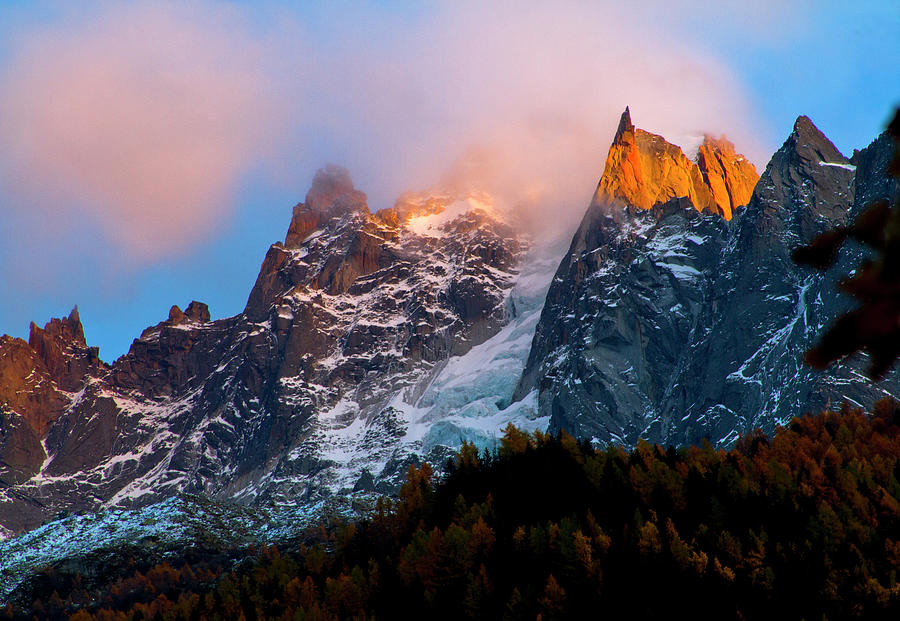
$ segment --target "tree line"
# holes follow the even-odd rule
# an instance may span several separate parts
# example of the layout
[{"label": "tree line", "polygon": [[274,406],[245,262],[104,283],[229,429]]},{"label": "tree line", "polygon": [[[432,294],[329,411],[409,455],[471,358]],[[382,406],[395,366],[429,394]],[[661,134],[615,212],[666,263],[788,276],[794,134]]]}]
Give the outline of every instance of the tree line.
[{"label": "tree line", "polygon": [[121,578],[91,594],[70,579],[44,585],[50,595],[35,601],[28,612],[7,607],[0,618],[141,619],[541,619],[687,616],[702,619],[784,619],[897,618],[900,613],[900,403],[884,399],[869,413],[850,408],[797,418],[768,437],[758,432],[743,437],[732,450],[717,450],[708,444],[678,449],[642,443],[630,452],[619,447],[595,448],[568,435],[526,434],[509,425],[497,451],[480,453],[467,443],[448,465],[448,475],[436,481],[429,464],[411,468],[397,500],[382,499],[369,519],[320,529],[297,546],[265,547],[248,553],[248,561],[228,572],[198,565],[160,565]]}]

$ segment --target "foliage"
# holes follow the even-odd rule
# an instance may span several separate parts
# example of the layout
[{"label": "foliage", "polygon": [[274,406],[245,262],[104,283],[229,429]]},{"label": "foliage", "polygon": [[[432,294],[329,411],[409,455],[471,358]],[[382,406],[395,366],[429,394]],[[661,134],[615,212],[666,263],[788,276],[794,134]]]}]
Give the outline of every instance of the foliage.
[{"label": "foliage", "polygon": [[11,618],[54,617],[70,612],[70,619],[544,619],[596,617],[748,619],[897,618],[900,613],[900,403],[885,400],[870,414],[848,409],[797,418],[770,438],[756,432],[741,439],[732,451],[715,450],[708,445],[677,450],[643,443],[630,453],[614,447],[597,450],[568,436],[529,435],[509,426],[497,453],[478,455],[470,445],[463,448],[444,479],[435,483],[430,467],[412,468],[397,502],[383,501],[370,519],[326,531],[292,549],[262,548],[241,568],[218,576],[164,565],[123,578],[89,600],[78,589],[52,593],[27,614],[7,609]]}]

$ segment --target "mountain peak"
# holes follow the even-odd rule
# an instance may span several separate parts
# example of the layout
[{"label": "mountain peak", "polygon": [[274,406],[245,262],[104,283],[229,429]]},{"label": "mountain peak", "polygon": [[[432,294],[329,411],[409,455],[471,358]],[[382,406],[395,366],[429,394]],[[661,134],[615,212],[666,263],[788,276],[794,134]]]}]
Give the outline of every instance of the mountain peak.
[{"label": "mountain peak", "polygon": [[793,126],[791,135],[789,139],[796,143],[802,143],[811,142],[818,143],[822,142],[830,144],[830,141],[818,127],[813,123],[809,117],[802,115],[797,117]]},{"label": "mountain peak", "polygon": [[816,127],[809,117],[805,115],[799,115],[795,121],[793,128],[793,132],[796,134],[810,133],[821,134],[820,130]]},{"label": "mountain peak", "polygon": [[54,380],[64,390],[77,390],[81,384],[82,377],[88,368],[103,364],[99,361],[99,351],[97,347],[88,347],[76,304],[67,317],[53,318],[42,328],[31,322],[28,344],[49,371]]},{"label": "mountain peak", "polygon": [[75,305],[67,317],[53,318],[41,329],[33,321],[30,325],[29,344],[38,351],[45,337],[73,344],[83,347],[87,346],[77,305]]},{"label": "mountain peak", "polygon": [[620,119],[615,138],[617,140],[626,132],[634,132],[635,128],[632,122],[629,108],[627,105],[626,107],[620,118]]},{"label": "mountain peak", "polygon": [[687,198],[697,210],[721,214],[726,219],[730,219],[735,208],[748,203],[758,177],[755,168],[748,160],[734,151],[734,145],[722,137],[718,139],[706,136],[698,152],[697,163],[690,161],[678,146],[670,143],[660,136],[634,127],[627,107],[620,119],[615,139],[610,148],[605,168],[594,197],[594,204],[622,204],[643,209],[650,209],[676,198]]},{"label": "mountain peak", "polygon": [[173,324],[181,324],[190,321],[201,323],[209,322],[211,318],[208,306],[204,303],[194,300],[183,310],[177,305],[173,305],[170,309],[167,321]]},{"label": "mountain peak", "polygon": [[759,176],[753,164],[742,155],[737,153],[733,144],[722,135],[718,139],[706,134],[696,156],[696,165],[701,173],[704,184],[709,188],[715,208],[726,220],[730,220],[735,208],[748,204]]},{"label": "mountain peak", "polygon": [[782,148],[788,152],[796,155],[800,161],[817,166],[819,162],[838,164],[846,164],[850,162],[811,120],[808,116],[801,115],[795,121],[792,132]]},{"label": "mountain peak", "polygon": [[353,213],[369,214],[366,193],[356,190],[347,168],[329,163],[325,168],[317,170],[304,202],[294,206],[291,222],[283,244],[288,247],[295,246],[304,240],[308,235],[333,217],[338,217]]},{"label": "mountain peak", "polygon": [[727,155],[736,155],[735,147],[733,143],[728,140],[724,134],[717,138],[708,134],[704,134],[700,148],[706,147],[709,149],[717,150]]},{"label": "mountain peak", "polygon": [[346,168],[329,163],[325,168],[317,171],[305,200],[307,206],[314,211],[338,215],[355,211],[360,211],[368,213],[367,200],[365,193],[355,189],[349,173]]},{"label": "mountain peak", "polygon": [[208,322],[211,320],[210,312],[207,304],[194,300],[189,303],[184,313],[187,317],[195,321],[203,323]]}]

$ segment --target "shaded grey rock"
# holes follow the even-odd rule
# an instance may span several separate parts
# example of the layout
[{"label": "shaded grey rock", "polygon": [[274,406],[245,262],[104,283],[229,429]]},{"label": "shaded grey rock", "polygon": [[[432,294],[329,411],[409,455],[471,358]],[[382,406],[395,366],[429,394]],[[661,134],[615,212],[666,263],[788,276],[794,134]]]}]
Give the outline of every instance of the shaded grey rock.
[{"label": "shaded grey rock", "polygon": [[565,430],[583,438],[632,444],[641,436],[645,436],[664,405],[679,388],[673,380],[690,355],[690,342],[696,335],[705,304],[711,297],[715,275],[707,268],[717,263],[726,238],[727,224],[721,217],[700,214],[683,198],[649,210],[612,208],[596,203],[588,211],[552,283],[536,333],[526,369],[514,398],[521,399],[532,390],[538,390],[540,411],[551,416],[551,431]]}]

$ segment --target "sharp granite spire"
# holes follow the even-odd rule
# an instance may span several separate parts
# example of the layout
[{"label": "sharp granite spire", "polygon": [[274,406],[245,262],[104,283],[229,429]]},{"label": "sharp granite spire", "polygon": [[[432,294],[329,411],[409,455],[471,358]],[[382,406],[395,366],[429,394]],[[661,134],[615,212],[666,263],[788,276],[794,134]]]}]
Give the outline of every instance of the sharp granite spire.
[{"label": "sharp granite spire", "polygon": [[717,140],[706,136],[698,154],[698,160],[693,162],[687,158],[679,147],[666,141],[662,136],[636,129],[631,119],[630,110],[627,106],[620,119],[616,134],[608,154],[606,165],[594,198],[595,204],[620,205],[649,209],[677,198],[687,198],[693,207],[702,212],[718,213],[728,221],[736,208],[747,204],[759,177],[753,165],[743,156],[735,152],[734,146],[723,137]]}]

